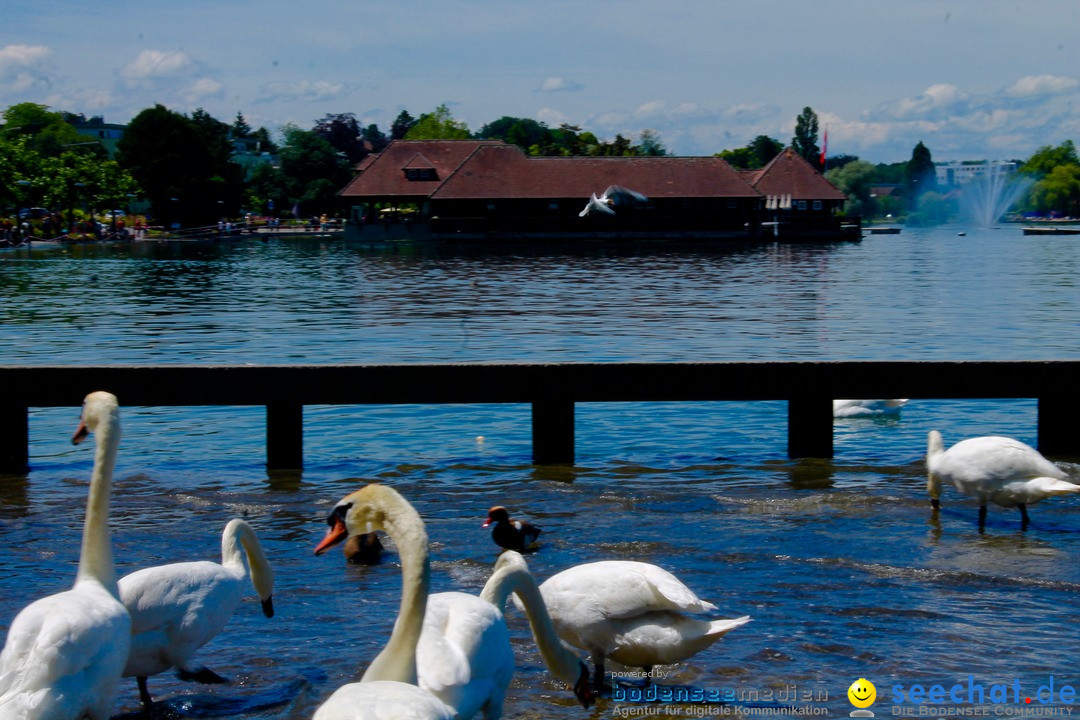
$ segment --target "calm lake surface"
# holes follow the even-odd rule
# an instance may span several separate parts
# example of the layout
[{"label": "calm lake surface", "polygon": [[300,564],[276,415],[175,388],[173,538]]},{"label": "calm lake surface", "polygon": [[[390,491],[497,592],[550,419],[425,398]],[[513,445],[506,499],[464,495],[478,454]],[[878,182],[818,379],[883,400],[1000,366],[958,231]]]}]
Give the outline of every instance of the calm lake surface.
[{"label": "calm lake surface", "polygon": [[[891,699],[897,686],[1021,685],[1020,703],[988,708],[989,715],[1039,708],[1039,686],[1080,688],[1080,500],[1055,498],[1032,507],[1032,527],[1021,533],[1017,511],[991,507],[986,533],[977,532],[977,507],[947,488],[940,517],[932,518],[925,489],[925,433],[939,428],[948,445],[972,435],[1001,434],[1035,443],[1035,401],[912,401],[897,420],[837,420],[834,460],[787,460],[785,403],[582,404],[577,407],[577,466],[556,468],[532,466],[528,406],[306,407],[304,473],[266,476],[261,408],[126,408],[113,505],[114,550],[120,573],[167,562],[220,558],[220,532],[230,518],[244,516],[256,528],[276,569],[275,618],[265,619],[253,594],[199,659],[233,681],[232,686],[184,685],[168,674],[150,679],[151,692],[192,716],[234,715],[271,720],[306,718],[337,687],[358,677],[386,640],[397,612],[401,575],[393,548],[378,567],[348,566],[338,552],[312,556],[333,504],[366,481],[382,481],[400,490],[424,516],[431,541],[433,590],[480,591],[498,550],[481,525],[489,506],[502,503],[543,528],[541,549],[526,558],[538,581],[572,565],[602,559],[641,559],[671,569],[723,616],[752,615],[753,621],[685,663],[664,668],[665,682],[736,695],[739,707],[785,704],[848,715],[847,686],[864,676],[878,687],[877,716],[920,709]],[[1068,236],[1024,237],[1018,228],[949,227],[869,236],[855,244],[722,246],[703,250],[533,247],[502,250],[357,245],[336,238],[15,250],[0,253],[0,364],[323,363],[471,361],[1050,360],[1080,359],[1080,240]],[[93,450],[69,445],[82,397],[70,407],[32,410],[30,475],[0,479],[0,638],[25,603],[72,585]],[[633,704],[608,699],[586,712],[545,672],[520,613],[508,610],[518,663],[505,714],[519,718],[602,718],[633,713]],[[134,680],[124,682],[117,715],[139,709]],[[1054,458],[1079,479],[1077,458]]]}]

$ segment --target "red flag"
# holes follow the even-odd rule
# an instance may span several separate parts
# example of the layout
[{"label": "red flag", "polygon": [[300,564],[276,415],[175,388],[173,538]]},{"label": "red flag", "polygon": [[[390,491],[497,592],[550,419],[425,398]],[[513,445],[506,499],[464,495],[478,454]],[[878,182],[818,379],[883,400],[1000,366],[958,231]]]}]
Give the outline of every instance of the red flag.
[{"label": "red flag", "polygon": [[825,168],[827,147],[827,127],[824,132],[823,143],[820,158],[820,162],[823,172]]}]

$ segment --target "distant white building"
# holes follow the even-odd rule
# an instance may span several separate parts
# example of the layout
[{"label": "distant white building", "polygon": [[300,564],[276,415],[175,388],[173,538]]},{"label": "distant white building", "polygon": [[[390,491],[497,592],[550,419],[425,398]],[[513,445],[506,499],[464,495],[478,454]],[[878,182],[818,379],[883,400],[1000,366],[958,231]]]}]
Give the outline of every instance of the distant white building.
[{"label": "distant white building", "polygon": [[935,163],[936,179],[939,186],[959,187],[979,178],[988,176],[992,178],[1000,175],[1009,176],[1018,171],[1018,163],[1011,161],[971,161],[957,162]]}]

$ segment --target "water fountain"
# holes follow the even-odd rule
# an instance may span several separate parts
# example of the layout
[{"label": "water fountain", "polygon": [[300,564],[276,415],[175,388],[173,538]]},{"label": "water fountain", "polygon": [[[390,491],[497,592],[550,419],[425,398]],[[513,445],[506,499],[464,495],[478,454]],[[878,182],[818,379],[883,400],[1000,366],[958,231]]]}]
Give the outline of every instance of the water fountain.
[{"label": "water fountain", "polygon": [[961,202],[969,218],[982,227],[992,227],[1032,184],[1031,178],[1006,172],[1003,165],[987,161],[985,172],[967,184],[962,191]]}]

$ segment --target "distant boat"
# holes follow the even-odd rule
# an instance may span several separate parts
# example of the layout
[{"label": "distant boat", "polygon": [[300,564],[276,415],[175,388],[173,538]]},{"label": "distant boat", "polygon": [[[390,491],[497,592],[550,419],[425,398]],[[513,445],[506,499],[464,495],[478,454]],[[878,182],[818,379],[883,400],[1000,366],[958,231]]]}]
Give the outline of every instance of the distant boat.
[{"label": "distant boat", "polygon": [[871,234],[898,234],[901,232],[901,228],[897,227],[870,227],[866,230]]}]

